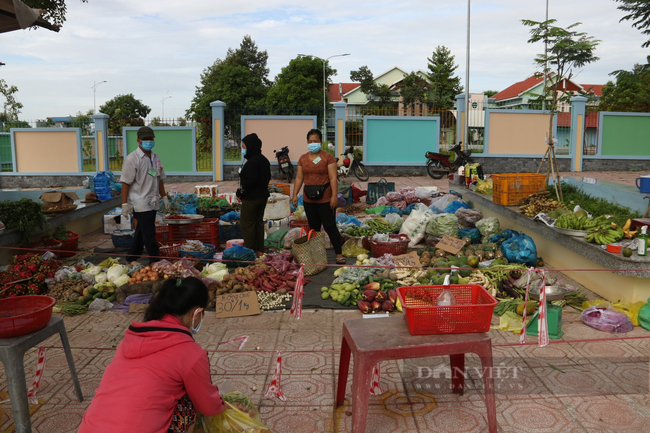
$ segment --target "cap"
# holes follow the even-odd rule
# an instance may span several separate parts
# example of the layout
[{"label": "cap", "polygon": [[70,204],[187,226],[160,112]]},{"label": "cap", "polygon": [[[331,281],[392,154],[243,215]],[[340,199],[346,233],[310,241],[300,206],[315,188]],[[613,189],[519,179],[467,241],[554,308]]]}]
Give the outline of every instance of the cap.
[{"label": "cap", "polygon": [[139,139],[150,138],[154,138],[155,136],[154,132],[152,128],[147,126],[142,126],[144,127],[139,128],[137,134],[137,138]]},{"label": "cap", "polygon": [[85,196],[85,199],[80,202],[85,203],[99,202],[100,201],[97,196],[96,193],[92,192],[88,192]]}]

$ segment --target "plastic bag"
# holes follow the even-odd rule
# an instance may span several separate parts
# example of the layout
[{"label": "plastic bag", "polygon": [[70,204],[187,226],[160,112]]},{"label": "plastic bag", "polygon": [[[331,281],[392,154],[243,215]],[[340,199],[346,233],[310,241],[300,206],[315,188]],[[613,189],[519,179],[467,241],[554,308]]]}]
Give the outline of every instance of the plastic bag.
[{"label": "plastic bag", "polygon": [[460,209],[469,209],[469,205],[463,201],[462,200],[458,200],[452,202],[444,208],[444,212],[447,213],[455,214],[456,211]]},{"label": "plastic bag", "polygon": [[495,243],[499,244],[503,242],[519,235],[520,235],[520,233],[514,230],[509,229],[505,229],[499,234],[494,235],[488,239],[490,243]]},{"label": "plastic bag", "polygon": [[[502,331],[513,332],[513,334],[521,334],[522,324],[522,316],[519,316],[516,312],[510,311],[506,311],[499,319],[499,326],[491,326],[491,329],[497,329]],[[527,323],[528,321],[531,319],[527,319]]]},{"label": "plastic bag", "polygon": [[438,189],[434,190],[424,187],[416,187],[414,192],[416,196],[420,199],[427,199],[431,198],[433,194],[436,194],[437,190]]},{"label": "plastic bag", "polygon": [[377,206],[373,208],[369,208],[365,209],[365,213],[368,214],[381,214],[381,212],[387,207],[385,206]]},{"label": "plastic bag", "polygon": [[236,267],[247,267],[250,263],[245,262],[254,262],[257,258],[255,252],[251,249],[246,248],[240,245],[235,245],[231,247],[224,250],[223,255],[223,260],[229,268]]},{"label": "plastic bag", "polygon": [[342,248],[342,252],[343,256],[348,257],[355,257],[361,254],[367,254],[370,252],[364,248],[360,245],[361,239],[352,238],[348,240],[343,244]]},{"label": "plastic bag", "polygon": [[482,212],[478,210],[461,208],[455,211],[455,215],[458,217],[458,221],[459,227],[464,228],[474,228],[477,222],[483,218]]},{"label": "plastic bag", "polygon": [[481,242],[481,236],[479,230],[475,228],[460,228],[462,229],[458,229],[457,236],[459,239],[468,238],[471,240],[472,244],[477,244]]},{"label": "plastic bag", "polygon": [[287,249],[291,249],[295,240],[299,238],[301,233],[301,228],[292,228],[285,234],[284,241],[284,248]]},{"label": "plastic bag", "polygon": [[401,210],[402,215],[410,215],[410,214],[413,210],[415,207],[416,203],[413,203]]},{"label": "plastic bag", "polygon": [[442,196],[433,200],[432,201],[430,208],[435,208],[436,212],[441,214],[444,210],[451,202],[459,200],[459,196],[452,194],[446,194]]},{"label": "plastic bag", "polygon": [[603,305],[607,308],[611,308],[611,304],[607,301],[602,299],[598,299],[596,300],[586,301],[582,303],[582,309],[584,310],[590,307],[594,306]]},{"label": "plastic bag", "polygon": [[431,234],[435,236],[441,237],[445,235],[449,235],[453,237],[457,237],[458,227],[458,218],[454,214],[446,213],[435,215],[429,220],[426,229],[426,233]]},{"label": "plastic bag", "polygon": [[436,214],[420,202],[411,213],[404,223],[402,225],[400,229],[400,234],[405,234],[410,238],[409,246],[413,247],[419,243],[424,237],[428,222]]},{"label": "plastic bag", "polygon": [[201,417],[201,424],[205,433],[238,433],[243,432],[270,433],[271,431],[262,423],[257,409],[246,395],[239,392],[233,392],[222,396],[227,407],[222,413],[213,417]]},{"label": "plastic bag", "polygon": [[297,203],[297,207],[294,207],[293,205],[293,201],[290,202],[290,207],[291,211],[295,213],[296,212],[298,208],[303,207],[303,195],[301,194],[299,195],[298,196]]},{"label": "plastic bag", "polygon": [[616,334],[625,333],[632,331],[635,328],[630,319],[626,314],[611,308],[600,308],[597,306],[592,306],[583,311],[581,316],[583,323],[589,326],[602,331]]},{"label": "plastic bag", "polygon": [[475,191],[482,194],[493,194],[493,181],[491,180],[487,181],[479,179],[478,179],[476,184]]},{"label": "plastic bag", "polygon": [[641,309],[646,303],[643,301],[639,301],[635,303],[630,303],[626,301],[621,301],[618,303],[614,303],[612,306],[618,311],[625,313],[629,317],[631,321],[634,326],[639,326],[639,314]]},{"label": "plastic bag", "polygon": [[382,216],[385,216],[389,214],[396,214],[399,216],[403,215],[402,214],[401,210],[392,206],[388,206],[390,207],[386,207],[381,213]]},{"label": "plastic bag", "polygon": [[112,309],[113,309],[113,304],[109,301],[106,299],[98,298],[93,300],[91,304],[88,307],[88,312],[97,312],[108,311]]},{"label": "plastic bag", "polygon": [[347,206],[348,203],[347,200],[342,193],[338,193],[337,195],[338,199],[338,207],[343,207]]},{"label": "plastic bag", "polygon": [[219,218],[221,222],[222,221],[231,222],[236,221],[240,219],[240,214],[238,213],[240,212],[232,211],[223,215]]},{"label": "plastic bag", "polygon": [[650,331],[650,297],[647,304],[640,308],[640,309],[638,317],[639,325],[645,329]]},{"label": "plastic bag", "polygon": [[497,217],[490,217],[482,219],[475,224],[476,228],[478,228],[483,238],[482,240],[485,244],[492,236],[500,232],[500,226],[499,221]]},{"label": "plastic bag", "polygon": [[385,219],[387,223],[388,223],[392,226],[395,227],[395,230],[399,230],[404,222],[403,218],[399,215],[395,213],[391,213],[391,214],[386,215]]},{"label": "plastic bag", "polygon": [[502,243],[501,250],[504,256],[511,263],[522,263],[528,266],[535,266],[537,262],[537,255],[536,246],[532,238],[524,234],[521,234]]},{"label": "plastic bag", "polygon": [[297,207],[294,212],[294,218],[297,220],[306,220],[307,218],[306,214],[304,210],[304,206],[301,205]]}]

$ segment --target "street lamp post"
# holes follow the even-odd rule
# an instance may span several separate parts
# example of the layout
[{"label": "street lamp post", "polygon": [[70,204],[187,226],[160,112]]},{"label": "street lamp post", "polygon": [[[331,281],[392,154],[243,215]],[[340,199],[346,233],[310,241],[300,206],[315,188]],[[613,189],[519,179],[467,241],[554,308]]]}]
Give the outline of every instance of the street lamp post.
[{"label": "street lamp post", "polygon": [[162,105],[162,113],[161,122],[164,122],[164,104],[165,100],[170,98],[173,96],[169,95],[171,96],[163,97],[161,101]]},{"label": "street lamp post", "polygon": [[99,82],[95,82],[94,80],[94,84],[92,87],[94,95],[94,108],[93,110],[94,114],[97,114],[96,109],[96,88],[100,85],[107,82],[106,80]]},{"label": "street lamp post", "polygon": [[322,61],[323,65],[323,126],[322,131],[325,135],[325,139],[327,139],[326,114],[326,97],[327,93],[326,74],[326,62],[330,59],[336,57],[349,56],[351,53],[347,53],[343,54],[339,54],[328,57],[325,59],[316,56],[301,54],[297,54],[300,56],[307,56],[317,58]]}]

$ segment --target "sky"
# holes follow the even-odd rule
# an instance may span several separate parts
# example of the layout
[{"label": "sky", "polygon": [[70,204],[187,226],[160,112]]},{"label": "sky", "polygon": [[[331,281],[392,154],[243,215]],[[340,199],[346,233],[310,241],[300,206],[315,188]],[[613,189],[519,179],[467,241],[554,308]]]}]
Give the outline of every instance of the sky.
[{"label": "sky", "polygon": [[[325,58],[346,52],[351,56],[330,58],[330,66],[338,71],[332,82],[351,82],[349,72],[365,65],[377,76],[397,66],[408,72],[427,69],[427,60],[439,44],[449,47],[459,66],[456,73],[465,85],[467,34],[467,1],[461,0],[346,0],[313,1],[297,0],[155,0],[89,0],[88,4],[77,0],[67,0],[67,20],[58,34],[44,29],[13,31],[0,36],[0,75],[7,83],[18,87],[17,100],[23,104],[21,121],[71,115],[93,109],[95,97],[97,107],[117,95],[130,93],[153,109],[148,117],[161,116],[164,108],[164,118],[183,117],[199,85],[201,72],[217,60],[225,58],[228,48],[237,48],[245,35],[250,35],[260,50],[267,50],[271,80],[299,53]],[[472,0],[470,19],[470,91],[501,90],[535,73],[534,57],[543,51],[543,44],[528,44],[529,29],[521,24],[522,19],[545,20],[546,0]],[[549,0],[549,18],[558,19],[557,25],[564,27],[576,22],[584,23],[576,29],[602,41],[596,51],[599,61],[580,70],[576,80],[579,84],[605,84],[614,70],[631,69],[635,63],[644,63],[650,51],[641,47],[646,38],[627,21],[619,22],[624,13],[618,10],[615,0]],[[93,84],[106,80],[94,90]]]}]

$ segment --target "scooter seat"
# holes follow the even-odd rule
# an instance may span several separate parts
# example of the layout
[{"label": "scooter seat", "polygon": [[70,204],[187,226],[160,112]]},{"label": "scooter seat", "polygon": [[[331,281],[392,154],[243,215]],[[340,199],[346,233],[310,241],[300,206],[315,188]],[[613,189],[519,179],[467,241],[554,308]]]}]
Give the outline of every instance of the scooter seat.
[{"label": "scooter seat", "polygon": [[432,152],[427,152],[426,155],[428,157],[434,157],[432,156],[443,157],[448,158],[450,156],[444,154]]}]

